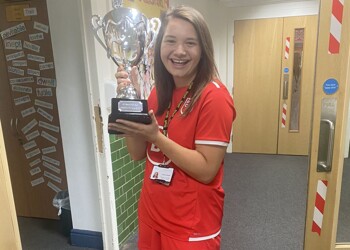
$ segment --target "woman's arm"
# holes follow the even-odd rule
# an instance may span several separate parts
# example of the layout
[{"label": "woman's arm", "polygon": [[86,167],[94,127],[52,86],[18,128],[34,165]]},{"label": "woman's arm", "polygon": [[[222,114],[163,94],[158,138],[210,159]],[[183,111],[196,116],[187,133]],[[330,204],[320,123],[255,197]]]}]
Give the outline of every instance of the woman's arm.
[{"label": "woman's arm", "polygon": [[159,133],[155,139],[154,144],[176,165],[181,169],[187,174],[198,181],[208,185],[215,177],[218,171],[226,152],[226,147],[222,146],[206,145],[196,145],[196,148],[194,150],[186,148],[176,143],[161,133]]},{"label": "woman's arm", "polygon": [[175,164],[186,173],[193,178],[205,184],[210,183],[215,177],[226,152],[226,147],[222,146],[201,145],[197,145],[195,149],[189,149],[182,146],[173,141],[161,133],[158,127],[158,124],[154,115],[153,110],[149,112],[153,122],[149,125],[141,124],[124,120],[117,120],[114,126],[119,131],[123,132],[124,136],[128,138],[138,139],[152,143],[157,147]]},{"label": "woman's arm", "polygon": [[128,151],[130,155],[133,160],[141,160],[145,158],[146,156],[146,154],[147,142],[141,139],[142,138],[130,137],[126,137],[126,143]]}]

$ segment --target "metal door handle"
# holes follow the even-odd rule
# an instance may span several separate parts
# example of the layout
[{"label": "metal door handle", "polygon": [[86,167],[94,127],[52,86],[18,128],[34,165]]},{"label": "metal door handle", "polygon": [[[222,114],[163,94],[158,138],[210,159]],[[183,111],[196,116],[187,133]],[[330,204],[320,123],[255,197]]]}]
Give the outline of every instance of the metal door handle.
[{"label": "metal door handle", "polygon": [[334,142],[334,137],[335,129],[334,122],[328,119],[321,119],[321,126],[322,124],[322,123],[327,125],[328,131],[328,136],[327,147],[322,151],[326,150],[326,159],[321,159],[320,161],[320,149],[322,148],[321,141],[321,139],[319,143],[319,155],[318,159],[317,166],[318,171],[327,172],[331,171],[332,163],[333,150]]},{"label": "metal door handle", "polygon": [[288,98],[288,90],[289,78],[289,74],[284,74],[283,79],[283,91],[282,96],[283,100],[287,100]]},{"label": "metal door handle", "polygon": [[11,118],[10,123],[11,130],[13,135],[16,135],[16,131],[14,130],[13,123],[13,118]]}]

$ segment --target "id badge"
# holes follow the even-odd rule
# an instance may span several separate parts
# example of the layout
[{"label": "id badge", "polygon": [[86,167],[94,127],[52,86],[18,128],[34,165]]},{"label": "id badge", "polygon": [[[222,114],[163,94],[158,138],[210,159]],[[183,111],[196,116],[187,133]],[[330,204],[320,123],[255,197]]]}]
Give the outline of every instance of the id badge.
[{"label": "id badge", "polygon": [[174,168],[164,165],[157,165],[159,166],[154,166],[152,172],[150,176],[150,179],[153,180],[157,181],[157,182],[162,184],[168,186],[170,185],[173,174]]}]

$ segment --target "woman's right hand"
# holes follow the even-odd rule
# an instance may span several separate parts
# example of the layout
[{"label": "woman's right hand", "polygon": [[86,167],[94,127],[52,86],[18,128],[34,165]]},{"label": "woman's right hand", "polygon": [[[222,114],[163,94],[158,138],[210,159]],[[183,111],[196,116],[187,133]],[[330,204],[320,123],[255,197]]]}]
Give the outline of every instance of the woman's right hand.
[{"label": "woman's right hand", "polygon": [[123,66],[118,66],[117,71],[115,74],[115,75],[117,82],[117,93],[122,89],[126,87],[127,85],[132,84],[136,90],[138,95],[140,96],[140,86],[138,82],[138,71],[136,66],[132,67],[132,69],[130,75],[130,79],[128,74],[126,71]]}]

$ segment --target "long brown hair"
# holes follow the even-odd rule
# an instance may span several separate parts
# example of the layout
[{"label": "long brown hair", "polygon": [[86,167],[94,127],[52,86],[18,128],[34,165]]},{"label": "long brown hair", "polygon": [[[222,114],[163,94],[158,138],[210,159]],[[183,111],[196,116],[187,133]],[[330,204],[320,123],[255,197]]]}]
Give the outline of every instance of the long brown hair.
[{"label": "long brown hair", "polygon": [[177,7],[169,9],[169,10],[161,16],[161,26],[156,40],[154,56],[155,60],[154,64],[155,86],[157,91],[158,105],[158,110],[156,111],[156,115],[161,115],[166,111],[172,99],[172,94],[175,87],[174,79],[165,67],[161,59],[161,45],[166,28],[171,18],[179,18],[191,23],[196,31],[201,49],[201,57],[197,67],[197,73],[193,82],[191,90],[189,94],[191,96],[191,100],[183,115],[187,115],[191,110],[200,96],[201,92],[208,82],[219,75],[214,59],[214,52],[212,39],[207,25],[201,13],[190,7],[181,5]]}]

